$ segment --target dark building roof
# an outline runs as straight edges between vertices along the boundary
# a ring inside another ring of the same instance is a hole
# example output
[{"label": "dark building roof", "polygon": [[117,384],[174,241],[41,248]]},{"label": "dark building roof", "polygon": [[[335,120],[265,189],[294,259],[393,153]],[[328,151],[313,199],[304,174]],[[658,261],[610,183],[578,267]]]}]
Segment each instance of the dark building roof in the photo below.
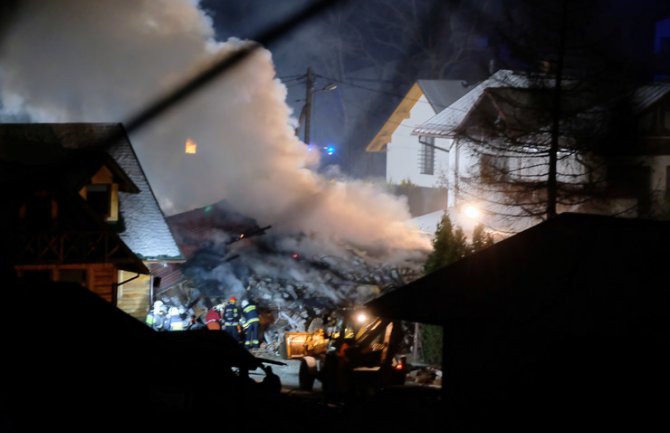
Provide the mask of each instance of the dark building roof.
[{"label": "dark building roof", "polygon": [[463,318],[474,319],[521,320],[570,303],[570,308],[580,309],[582,304],[615,315],[628,316],[626,303],[636,301],[638,305],[627,304],[629,308],[646,309],[651,315],[655,306],[652,300],[664,297],[667,290],[650,282],[654,277],[664,282],[670,275],[667,258],[670,254],[670,222],[664,222],[593,215],[564,213],[504,240],[483,251],[479,252],[425,276],[369,302],[368,307],[382,315],[393,318],[427,323],[444,324]]},{"label": "dark building roof", "polygon": [[436,114],[440,112],[467,93],[472,86],[467,84],[462,80],[433,80],[421,79],[417,81],[419,86]]},{"label": "dark building roof", "polygon": [[89,179],[104,161],[120,182],[120,210],[125,228],[119,235],[132,251],[144,260],[161,259],[180,260],[182,256],[124,129],[122,124],[84,123],[18,124],[0,124],[0,159],[6,168],[0,176],[0,180],[6,184],[18,184],[35,181],[37,172],[48,173],[41,177],[48,182],[63,178],[71,188],[81,187],[82,179]]}]

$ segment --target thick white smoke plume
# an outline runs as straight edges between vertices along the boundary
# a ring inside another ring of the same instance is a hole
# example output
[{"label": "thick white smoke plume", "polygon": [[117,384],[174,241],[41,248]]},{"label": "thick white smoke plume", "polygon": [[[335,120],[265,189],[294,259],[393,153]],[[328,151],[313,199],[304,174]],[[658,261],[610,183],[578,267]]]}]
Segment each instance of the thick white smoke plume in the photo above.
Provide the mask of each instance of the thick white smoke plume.
[{"label": "thick white smoke plume", "polygon": [[[273,230],[314,235],[322,239],[336,239],[365,248],[384,249],[391,248],[428,249],[429,242],[405,223],[410,217],[404,202],[367,183],[335,181],[321,177],[313,171],[315,157],[294,134],[295,120],[286,102],[286,87],[276,78],[270,52],[262,49],[216,81],[130,137],[162,208],[168,216],[226,199],[239,211],[256,219],[261,225],[272,224]],[[0,44],[0,97],[5,113],[26,113],[38,122],[118,122],[126,119],[204,64],[244,43],[238,40],[216,43],[211,22],[194,0],[32,0],[23,2]],[[197,154],[191,155],[183,152],[187,137],[197,142]]]}]

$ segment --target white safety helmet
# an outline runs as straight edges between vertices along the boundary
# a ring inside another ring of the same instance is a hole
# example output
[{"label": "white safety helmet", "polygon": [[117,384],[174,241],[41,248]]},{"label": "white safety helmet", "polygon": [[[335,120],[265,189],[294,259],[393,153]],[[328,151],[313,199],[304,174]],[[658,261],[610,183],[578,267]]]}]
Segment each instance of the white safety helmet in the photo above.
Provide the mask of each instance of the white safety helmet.
[{"label": "white safety helmet", "polygon": [[157,310],[162,308],[164,304],[161,300],[156,300],[153,305],[153,308]]},{"label": "white safety helmet", "polygon": [[242,299],[241,305],[243,308],[247,306],[249,304],[248,300],[244,299],[243,301]]},{"label": "white safety helmet", "polygon": [[173,306],[169,308],[168,312],[170,316],[178,316],[179,314],[179,310],[178,308]]}]

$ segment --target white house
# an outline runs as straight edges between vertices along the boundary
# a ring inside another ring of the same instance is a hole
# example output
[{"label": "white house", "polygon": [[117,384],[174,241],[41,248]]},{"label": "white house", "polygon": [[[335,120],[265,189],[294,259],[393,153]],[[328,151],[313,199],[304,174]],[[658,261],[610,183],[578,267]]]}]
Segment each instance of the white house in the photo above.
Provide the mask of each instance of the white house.
[{"label": "white house", "polygon": [[[523,143],[533,143],[534,149],[546,147],[551,139],[549,112],[536,109],[532,115],[528,109],[531,104],[545,107],[553,86],[553,77],[499,70],[452,104],[411,131],[415,137],[430,137],[436,140],[457,140],[452,145],[455,160],[450,162],[454,175],[450,214],[457,225],[466,226],[468,220],[463,218],[465,210],[479,209],[477,220],[495,232],[518,231],[536,223],[538,218],[510,218],[505,216],[514,203],[506,203],[490,186],[497,182],[532,178],[541,163],[545,165],[548,157],[524,148]],[[656,216],[667,209],[667,199],[670,195],[670,83],[652,83],[621,94],[614,100],[581,109],[584,100],[577,96],[571,100],[568,91],[564,92],[563,104],[572,104],[575,113],[580,113],[570,122],[582,122],[583,128],[593,134],[594,141],[599,128],[607,133],[614,103],[625,101],[627,109],[625,121],[637,124],[637,132],[632,143],[613,136],[607,140],[605,161],[595,174],[601,178],[605,193],[599,201],[566,204],[558,207],[558,212],[573,211],[608,214]],[[570,149],[569,139],[563,138],[559,145],[558,182],[570,186],[588,175],[584,169],[584,154]],[[492,171],[504,174],[505,179],[489,177]],[[508,151],[510,142],[515,142],[516,153]],[[565,79],[562,89],[569,89],[572,83]],[[525,130],[525,137],[514,133]],[[535,182],[543,180],[540,174]]]},{"label": "white house", "polygon": [[386,152],[386,181],[395,188],[396,192],[407,196],[412,215],[420,219],[420,228],[432,234],[443,212],[453,199],[454,175],[456,156],[453,150],[453,139],[413,134],[414,128],[432,118],[466,93],[470,87],[461,80],[418,80],[411,88],[367,147],[367,152]]}]

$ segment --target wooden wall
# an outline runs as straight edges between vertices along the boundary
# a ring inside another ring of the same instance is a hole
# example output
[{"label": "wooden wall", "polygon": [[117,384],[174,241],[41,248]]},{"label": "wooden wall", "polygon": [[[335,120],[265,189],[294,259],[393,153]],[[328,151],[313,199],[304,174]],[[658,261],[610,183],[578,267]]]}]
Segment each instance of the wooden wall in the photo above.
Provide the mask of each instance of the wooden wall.
[{"label": "wooden wall", "polygon": [[[118,308],[139,320],[144,321],[150,306],[151,298],[151,275],[139,275],[141,276],[119,286],[117,293],[117,306]],[[121,282],[128,280],[136,276],[136,273],[119,270],[118,275],[118,281]]]},{"label": "wooden wall", "polygon": [[[33,272],[48,272],[50,281],[66,281],[79,283],[109,302],[114,304],[116,301],[116,296],[115,285],[117,281],[117,269],[115,265],[108,263],[82,264],[50,265],[27,265],[17,266],[16,269],[19,276],[29,276]],[[71,279],[71,271],[82,271],[82,280],[77,280]]]}]

